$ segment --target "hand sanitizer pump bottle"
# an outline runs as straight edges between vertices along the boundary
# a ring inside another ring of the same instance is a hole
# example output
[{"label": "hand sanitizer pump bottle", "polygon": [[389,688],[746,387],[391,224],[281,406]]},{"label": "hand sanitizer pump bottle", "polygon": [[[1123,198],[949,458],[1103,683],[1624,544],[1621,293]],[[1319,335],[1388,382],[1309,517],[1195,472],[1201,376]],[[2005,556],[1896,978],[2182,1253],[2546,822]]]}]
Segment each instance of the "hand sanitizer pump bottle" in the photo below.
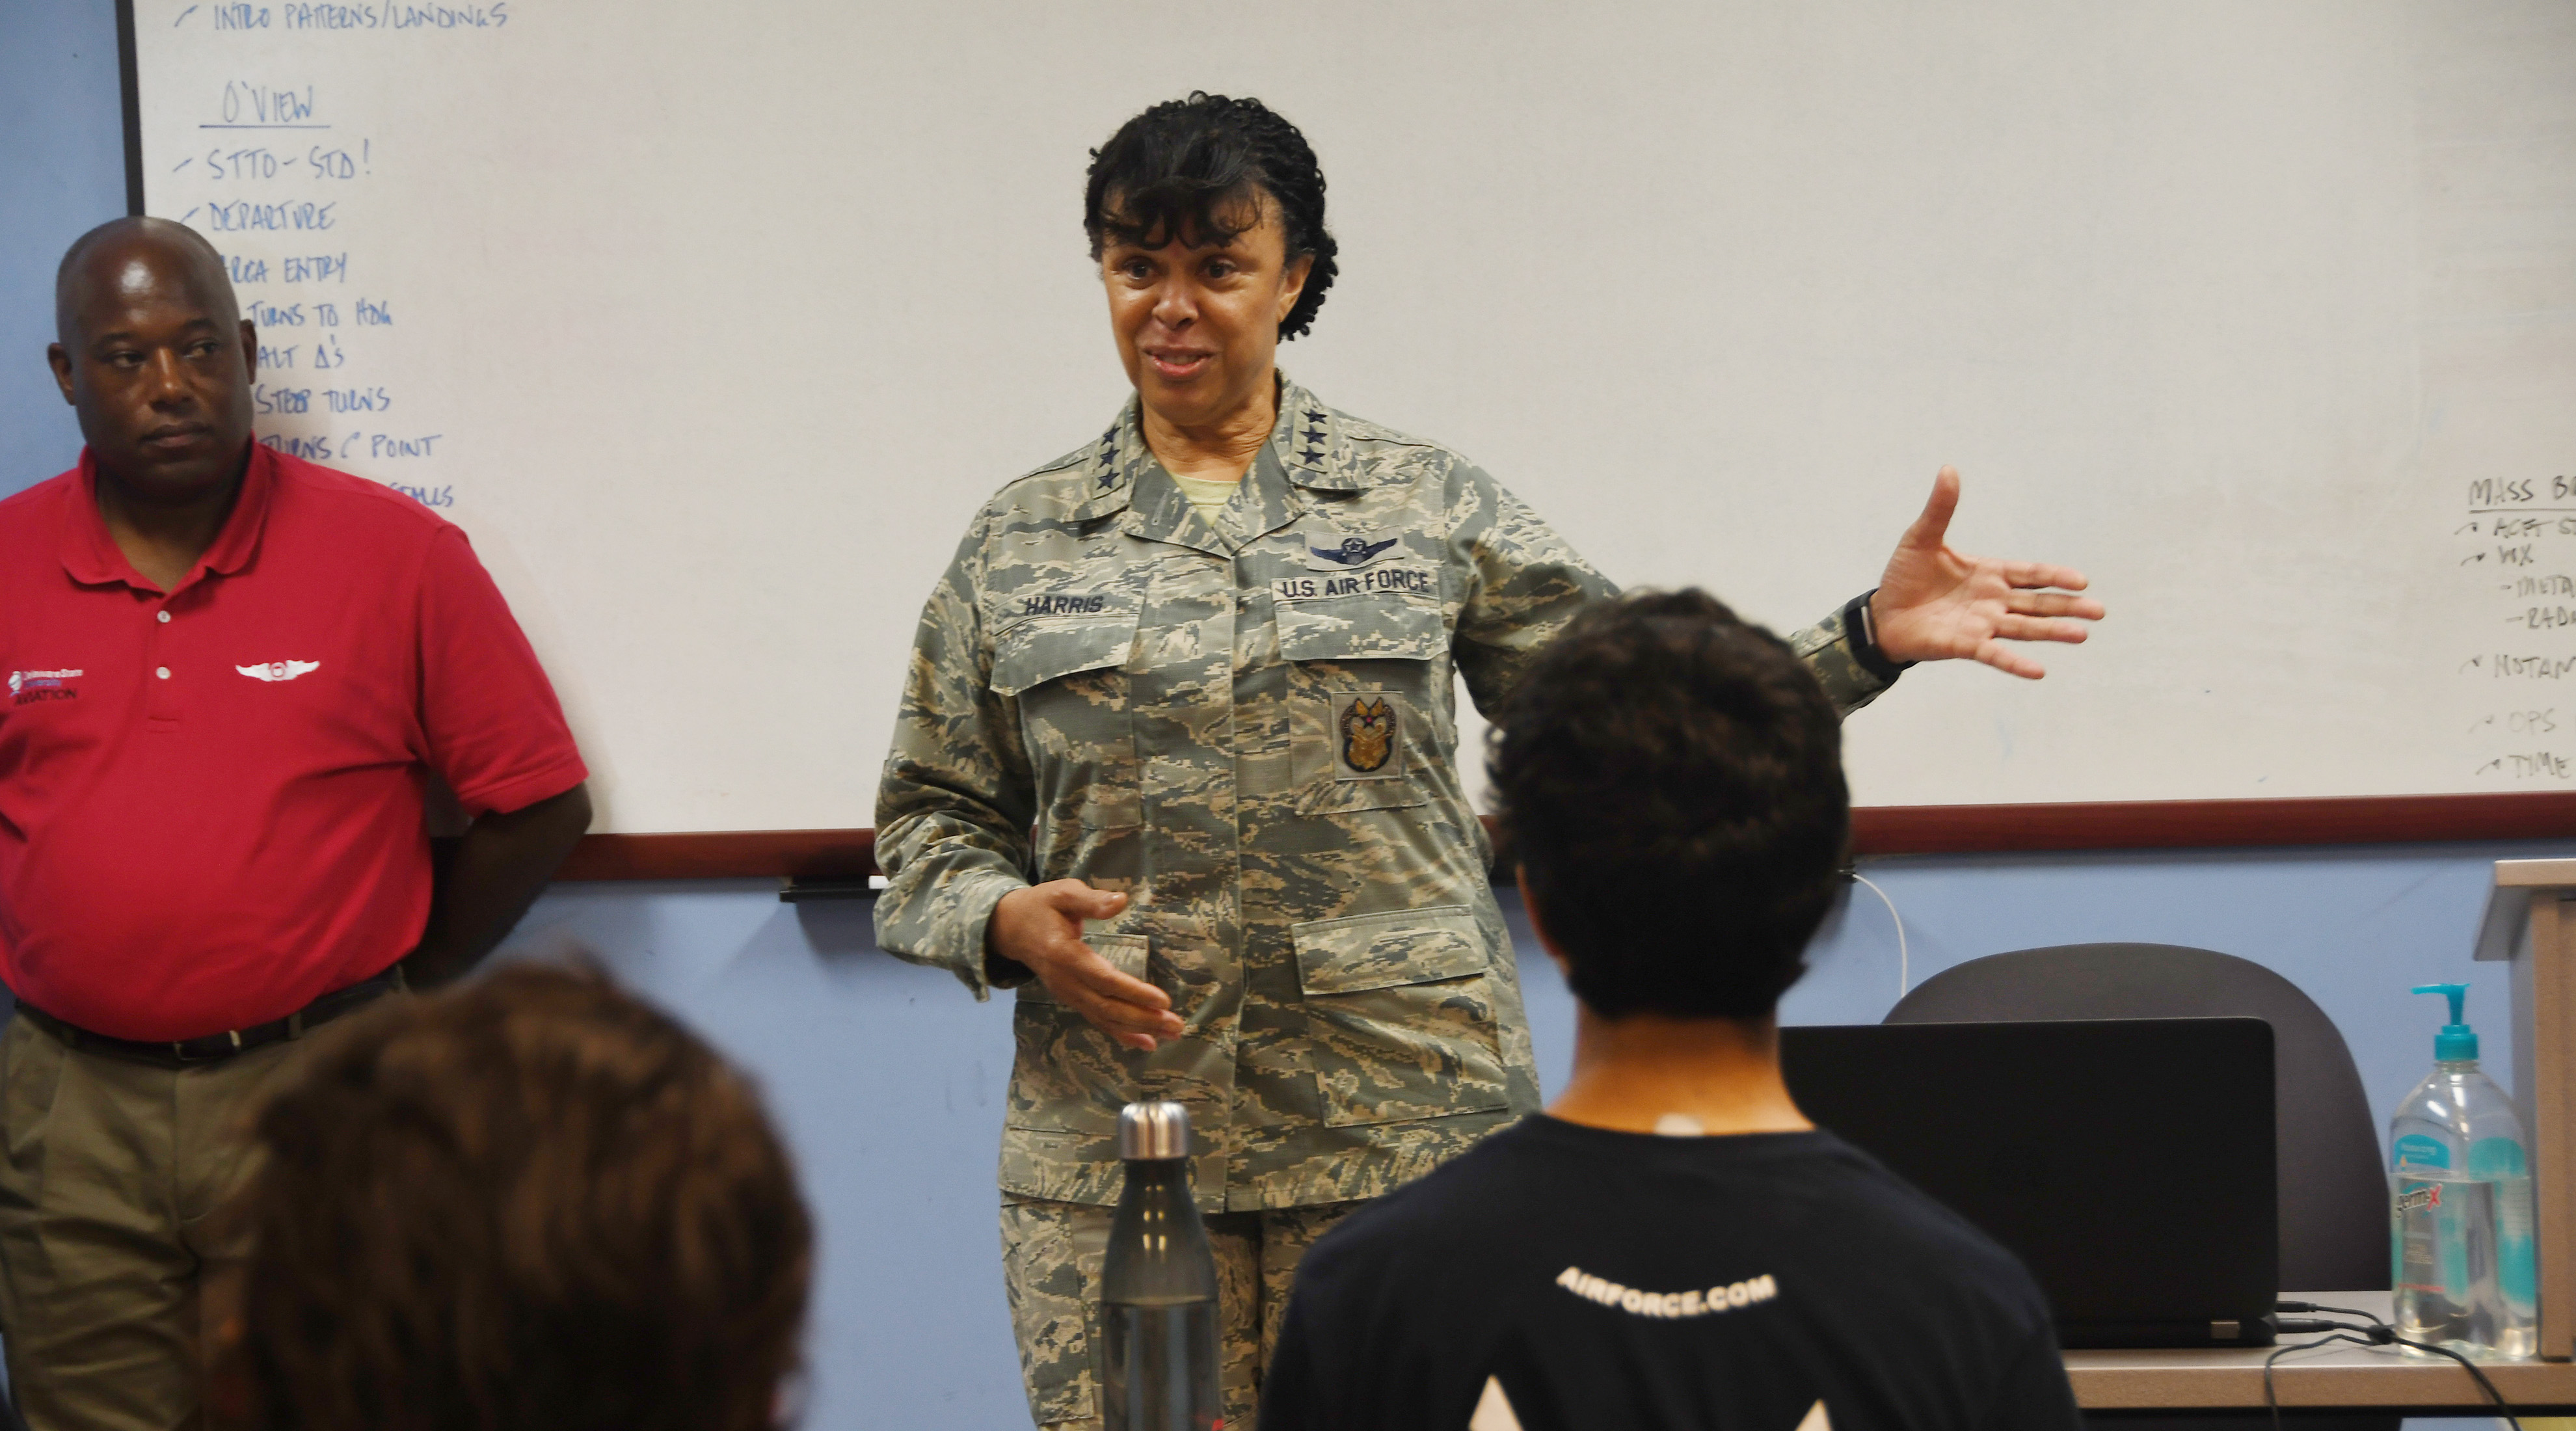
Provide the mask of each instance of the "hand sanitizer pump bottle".
[{"label": "hand sanitizer pump bottle", "polygon": [[1216,1273],[1212,1253],[1193,1195],[1188,1162],[1190,1124],[1183,1104],[1160,1101],[1128,1104],[1120,1114],[1119,1149],[1125,1164],[1125,1185],[1111,1226],[1104,1269],[1100,1371],[1105,1431],[1217,1431],[1221,1424]]},{"label": "hand sanitizer pump bottle", "polygon": [[2436,1069],[2409,1094],[2391,1122],[2391,1201],[2394,1324],[2400,1336],[2487,1358],[2528,1358],[2537,1353],[2536,1268],[2533,1195],[2522,1126],[2510,1098],[2478,1068],[2478,1037],[2463,1019],[2465,984],[2436,984],[2412,990],[2448,996],[2451,1020],[2435,1037]]}]

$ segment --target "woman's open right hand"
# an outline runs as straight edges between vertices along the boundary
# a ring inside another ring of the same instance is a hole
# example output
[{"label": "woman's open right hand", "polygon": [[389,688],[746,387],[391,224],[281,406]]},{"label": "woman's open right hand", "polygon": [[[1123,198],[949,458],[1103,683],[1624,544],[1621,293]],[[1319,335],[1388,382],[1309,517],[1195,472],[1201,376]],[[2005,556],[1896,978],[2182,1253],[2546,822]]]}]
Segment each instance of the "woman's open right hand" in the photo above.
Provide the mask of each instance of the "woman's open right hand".
[{"label": "woman's open right hand", "polygon": [[1153,1051],[1160,1039],[1179,1037],[1185,1029],[1165,993],[1145,981],[1123,974],[1082,941],[1083,921],[1113,918],[1127,907],[1127,894],[1095,890],[1079,879],[1062,879],[1013,891],[996,904],[985,930],[988,954],[1026,966],[1058,1002],[1074,1010],[1119,1043],[1143,1051]]}]

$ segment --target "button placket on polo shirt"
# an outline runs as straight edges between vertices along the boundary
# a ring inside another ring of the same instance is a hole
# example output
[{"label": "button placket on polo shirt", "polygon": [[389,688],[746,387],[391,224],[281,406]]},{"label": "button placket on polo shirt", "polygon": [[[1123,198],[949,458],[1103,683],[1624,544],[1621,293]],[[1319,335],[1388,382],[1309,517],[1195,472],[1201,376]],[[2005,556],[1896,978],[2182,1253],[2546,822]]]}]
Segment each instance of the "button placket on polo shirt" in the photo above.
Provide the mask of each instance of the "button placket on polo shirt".
[{"label": "button placket on polo shirt", "polygon": [[186,672],[174,649],[177,644],[171,605],[195,583],[183,583],[178,592],[154,596],[148,603],[151,614],[144,642],[144,662],[147,668],[146,718],[148,731],[172,731],[179,723],[183,705],[178,687]]}]

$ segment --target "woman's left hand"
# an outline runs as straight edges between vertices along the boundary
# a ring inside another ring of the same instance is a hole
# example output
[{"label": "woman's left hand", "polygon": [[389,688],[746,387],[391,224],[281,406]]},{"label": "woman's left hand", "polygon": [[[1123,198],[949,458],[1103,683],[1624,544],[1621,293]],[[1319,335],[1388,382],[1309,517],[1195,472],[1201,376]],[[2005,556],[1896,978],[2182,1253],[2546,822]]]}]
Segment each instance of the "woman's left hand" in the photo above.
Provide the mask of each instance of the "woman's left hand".
[{"label": "woman's left hand", "polygon": [[1901,662],[1970,658],[2023,678],[2040,679],[2045,668],[2010,642],[2043,641],[2079,643],[2088,638],[2087,622],[2101,619],[2106,611],[2097,600],[2072,594],[2088,586],[2084,574],[2067,567],[1966,555],[1946,545],[1946,531],[1960,496],[1960,480],[1954,468],[1943,467],[1924,510],[1899,541],[1872,602],[1871,619],[1878,646],[1890,659]]}]

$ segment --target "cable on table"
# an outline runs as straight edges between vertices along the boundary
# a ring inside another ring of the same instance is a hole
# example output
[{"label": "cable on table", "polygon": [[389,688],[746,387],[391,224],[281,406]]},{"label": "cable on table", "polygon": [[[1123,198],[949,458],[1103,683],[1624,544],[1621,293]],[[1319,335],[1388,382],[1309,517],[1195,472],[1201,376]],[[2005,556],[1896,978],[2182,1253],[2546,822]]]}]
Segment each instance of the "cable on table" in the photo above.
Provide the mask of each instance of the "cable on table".
[{"label": "cable on table", "polygon": [[2303,1301],[2278,1301],[2275,1309],[2286,1312],[2325,1312],[2364,1318],[2369,1326],[2310,1318],[2288,1318],[2277,1321],[2277,1330],[2291,1332],[2329,1332],[2315,1341],[2276,1348],[2266,1359],[2264,1366],[2265,1393],[2275,1431],[2281,1431],[2280,1413],[2273,1378],[2274,1364],[2284,1355],[2341,1341],[2365,1345],[2393,1344],[2452,1359],[2464,1367],[2489,1398],[2513,1431],[2523,1431],[2518,1418],[2484,1371],[2472,1359],[2452,1348],[2401,1337],[2380,1316],[2360,1309],[2334,1307]]}]

